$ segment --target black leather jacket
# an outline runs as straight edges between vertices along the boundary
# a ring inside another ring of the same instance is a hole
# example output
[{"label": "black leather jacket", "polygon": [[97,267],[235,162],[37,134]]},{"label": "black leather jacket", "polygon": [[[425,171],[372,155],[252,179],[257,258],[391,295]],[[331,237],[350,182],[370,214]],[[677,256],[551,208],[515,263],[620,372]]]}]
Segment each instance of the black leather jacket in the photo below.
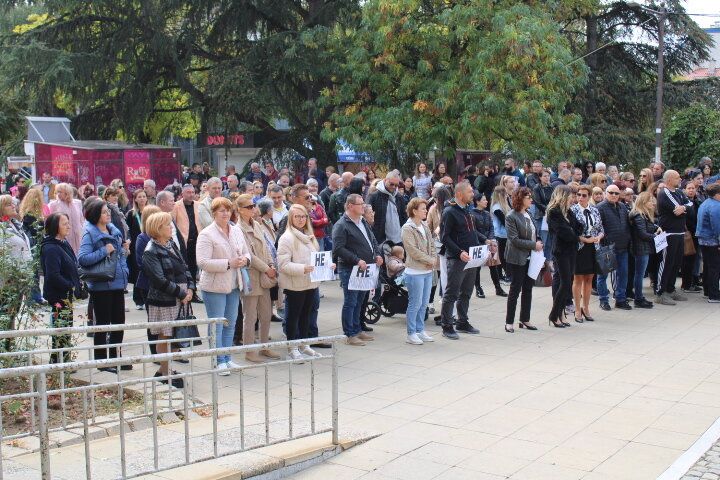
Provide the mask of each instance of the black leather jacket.
[{"label": "black leather jacket", "polygon": [[144,273],[149,285],[146,304],[157,306],[173,306],[177,304],[176,299],[183,299],[189,289],[195,290],[195,283],[176,246],[171,241],[170,249],[160,245],[154,241],[150,241],[143,254],[142,260]]},{"label": "black leather jacket", "polygon": [[653,222],[646,216],[636,212],[629,215],[631,225],[633,253],[635,256],[642,255],[647,255],[655,253],[654,239],[654,235],[658,228],[657,224]]}]

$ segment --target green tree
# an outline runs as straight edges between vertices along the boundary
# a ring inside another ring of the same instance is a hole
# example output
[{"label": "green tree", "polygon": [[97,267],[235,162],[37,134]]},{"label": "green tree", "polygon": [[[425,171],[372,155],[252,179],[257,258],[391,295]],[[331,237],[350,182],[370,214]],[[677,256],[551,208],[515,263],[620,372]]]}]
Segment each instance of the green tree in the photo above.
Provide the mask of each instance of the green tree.
[{"label": "green tree", "polygon": [[407,0],[399,2],[372,0],[364,4],[362,23],[357,30],[336,29],[336,41],[329,46],[336,57],[347,59],[334,86],[324,91],[326,102],[336,109],[331,122],[327,122],[325,134],[328,139],[342,138],[358,148],[373,152],[397,151],[421,154],[435,148],[451,154],[455,149],[473,145],[489,147],[493,142],[503,141],[522,156],[556,158],[583,147],[583,139],[574,133],[580,117],[566,113],[567,104],[585,79],[583,63],[569,64],[573,54],[549,12],[557,2],[527,2],[482,0],[442,1]]},{"label": "green tree", "polygon": [[695,103],[688,107],[680,110],[671,117],[666,131],[667,135],[667,157],[669,166],[681,172],[687,167],[696,165],[701,157],[706,156],[713,158],[720,158],[720,112],[716,109],[699,103]]}]

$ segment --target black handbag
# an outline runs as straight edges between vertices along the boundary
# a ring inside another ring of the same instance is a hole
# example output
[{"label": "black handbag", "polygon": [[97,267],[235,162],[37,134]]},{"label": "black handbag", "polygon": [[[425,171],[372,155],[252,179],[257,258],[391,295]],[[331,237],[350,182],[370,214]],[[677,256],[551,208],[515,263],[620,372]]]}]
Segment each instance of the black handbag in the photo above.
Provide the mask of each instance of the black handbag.
[{"label": "black handbag", "polygon": [[86,267],[80,266],[78,270],[79,277],[82,281],[89,282],[106,282],[114,280],[116,273],[118,258],[117,251],[113,251],[111,254],[105,257],[99,262],[93,265]]},{"label": "black handbag", "polygon": [[[184,326],[178,326],[173,328],[173,338],[179,340],[172,343],[178,348],[189,348],[191,345],[191,339],[196,338],[192,341],[192,345],[197,346],[202,344],[202,341],[198,338],[200,335],[197,325],[186,325]],[[191,304],[181,304],[179,308],[176,320],[187,320],[196,319],[193,313]]]},{"label": "black handbag", "polygon": [[607,245],[599,245],[595,254],[599,272],[601,275],[606,275],[617,269],[617,257],[616,259],[614,244]]}]

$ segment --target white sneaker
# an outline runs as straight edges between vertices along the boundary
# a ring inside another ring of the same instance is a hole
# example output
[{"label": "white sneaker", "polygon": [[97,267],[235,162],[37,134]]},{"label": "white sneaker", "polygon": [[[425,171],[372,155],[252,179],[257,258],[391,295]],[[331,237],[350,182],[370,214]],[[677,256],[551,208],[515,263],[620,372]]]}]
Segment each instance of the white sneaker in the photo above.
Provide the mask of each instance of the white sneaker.
[{"label": "white sneaker", "polygon": [[228,370],[228,364],[223,362],[218,364],[217,369],[219,370],[218,375],[221,376],[228,376],[232,373]]},{"label": "white sneaker", "polygon": [[[304,360],[306,357],[302,355],[298,349],[299,348],[291,348],[293,349],[289,349],[289,355],[288,355],[291,360]],[[296,362],[299,363],[305,363],[303,362]]]},{"label": "white sneaker", "polygon": [[424,331],[417,333],[417,337],[424,342],[434,342],[434,341],[433,337],[429,335]]},{"label": "white sneaker", "polygon": [[310,347],[306,345],[303,346],[298,349],[300,353],[307,356],[308,357],[321,357],[323,356],[319,353],[315,351]]},{"label": "white sneaker", "polygon": [[233,369],[240,367],[242,366],[238,364],[231,360],[229,362],[228,360],[227,364],[226,364],[228,368]]},{"label": "white sneaker", "polygon": [[136,305],[136,309],[139,310],[143,310],[145,309],[144,305]]},{"label": "white sneaker", "polygon": [[425,342],[422,341],[417,334],[412,334],[407,336],[407,338],[406,342],[413,345],[421,345]]}]

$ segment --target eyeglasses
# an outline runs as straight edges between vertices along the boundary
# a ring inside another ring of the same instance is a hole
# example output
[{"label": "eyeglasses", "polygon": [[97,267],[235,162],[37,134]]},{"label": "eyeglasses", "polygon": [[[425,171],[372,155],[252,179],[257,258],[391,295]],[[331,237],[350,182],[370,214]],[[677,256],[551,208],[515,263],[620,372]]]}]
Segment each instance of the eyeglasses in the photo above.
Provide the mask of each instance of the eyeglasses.
[{"label": "eyeglasses", "polygon": [[607,183],[607,180],[606,179],[602,179],[601,182],[602,183]]},{"label": "eyeglasses", "polygon": [[626,180],[630,183],[634,183],[637,181],[634,179],[633,179]]},{"label": "eyeglasses", "polygon": [[645,178],[648,176],[645,174],[641,174],[640,176],[641,178]]},{"label": "eyeglasses", "polygon": [[588,197],[588,194],[584,193],[578,193],[577,196],[581,198],[584,198]]},{"label": "eyeglasses", "polygon": [[123,185],[118,185],[118,188],[123,189],[126,187]]},{"label": "eyeglasses", "polygon": [[610,195],[620,195],[620,192],[608,191],[607,193]]},{"label": "eyeglasses", "polygon": [[293,215],[293,218],[296,219],[307,219],[308,217],[309,216],[302,214],[304,215]]}]

